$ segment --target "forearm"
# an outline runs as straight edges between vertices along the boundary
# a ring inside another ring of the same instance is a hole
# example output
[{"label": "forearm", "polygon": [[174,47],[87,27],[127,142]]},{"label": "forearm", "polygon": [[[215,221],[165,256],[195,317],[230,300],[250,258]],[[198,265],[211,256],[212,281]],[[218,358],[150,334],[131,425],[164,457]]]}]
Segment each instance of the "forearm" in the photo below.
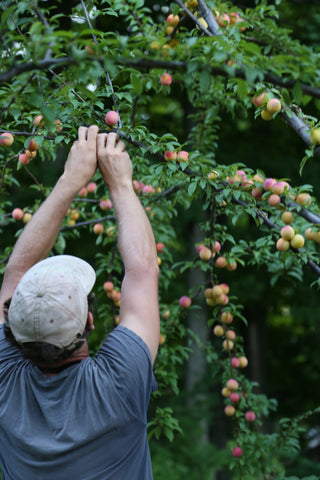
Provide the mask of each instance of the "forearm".
[{"label": "forearm", "polygon": [[116,213],[118,226],[118,240],[120,253],[124,263],[126,273],[133,270],[135,271],[146,270],[157,272],[158,270],[156,247],[154,236],[149,220],[140,202],[133,189],[132,184],[128,183],[116,189],[110,189],[110,193]]},{"label": "forearm", "polygon": [[39,208],[25,227],[18,239],[12,253],[7,266],[7,270],[11,271],[13,269],[24,272],[37,262],[47,257],[51,250],[56,240],[61,224],[72,201],[77,192],[67,179],[64,174],[60,178],[50,194],[45,201]]}]

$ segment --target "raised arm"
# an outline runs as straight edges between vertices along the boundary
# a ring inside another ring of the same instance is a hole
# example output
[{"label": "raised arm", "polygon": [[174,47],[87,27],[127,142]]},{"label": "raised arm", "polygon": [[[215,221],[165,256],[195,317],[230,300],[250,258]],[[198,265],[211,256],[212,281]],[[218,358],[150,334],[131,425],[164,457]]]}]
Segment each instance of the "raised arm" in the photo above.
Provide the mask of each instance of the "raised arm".
[{"label": "raised arm", "polygon": [[28,223],[19,237],[16,243],[6,268],[0,294],[0,323],[3,323],[3,303],[11,297],[20,279],[29,268],[39,261],[47,257],[55,243],[61,224],[72,201],[81,188],[91,179],[97,168],[96,143],[98,127],[92,126],[88,128],[80,126],[78,134],[78,140],[74,142],[67,159],[64,171],[50,194]]},{"label": "raised arm", "polygon": [[149,348],[153,360],[155,359],[159,343],[160,326],[159,321],[158,292],[158,278],[159,272],[155,242],[153,232],[150,223],[140,202],[134,191],[132,183],[132,164],[123,142],[119,140],[117,135],[113,133],[98,135],[97,150],[98,164],[104,180],[108,187],[117,217],[119,250],[125,267],[125,274],[122,284],[120,310],[120,324],[132,330],[143,339]]}]

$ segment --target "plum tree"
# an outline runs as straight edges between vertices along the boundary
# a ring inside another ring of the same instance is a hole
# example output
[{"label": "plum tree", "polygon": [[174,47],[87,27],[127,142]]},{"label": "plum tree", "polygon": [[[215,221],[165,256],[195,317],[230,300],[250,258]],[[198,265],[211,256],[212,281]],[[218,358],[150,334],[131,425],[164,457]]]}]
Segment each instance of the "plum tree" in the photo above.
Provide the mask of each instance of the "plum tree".
[{"label": "plum tree", "polygon": [[[7,0],[0,5],[3,47],[0,77],[1,121],[0,155],[1,173],[1,274],[23,222],[28,221],[56,179],[62,160],[80,126],[96,123],[103,132],[115,131],[125,141],[134,165],[134,188],[154,229],[160,268],[159,292],[162,339],[155,368],[160,389],[154,403],[170,403],[172,394],[180,392],[182,366],[192,355],[189,338],[196,340],[212,378],[207,390],[224,392],[218,402],[236,403],[236,410],[229,420],[234,427],[231,440],[226,443],[226,468],[238,469],[243,478],[258,478],[263,470],[266,477],[285,476],[279,444],[292,453],[294,430],[285,430],[285,421],[276,425],[274,437],[269,437],[254,428],[275,407],[270,399],[258,395],[249,378],[252,362],[249,353],[258,349],[256,344],[246,351],[252,326],[245,318],[255,298],[274,316],[278,304],[284,312],[287,303],[294,302],[294,293],[287,299],[288,291],[300,291],[295,282],[307,283],[311,274],[313,289],[319,286],[320,270],[318,257],[320,220],[316,192],[318,174],[315,160],[319,155],[319,80],[317,43],[297,41],[278,19],[281,2],[251,2],[245,11],[230,3],[218,2],[216,12],[214,2],[193,0],[168,2],[128,1],[77,3],[72,12],[65,12],[63,2],[53,5],[23,1]],[[93,346],[99,345],[99,336],[110,330],[119,322],[120,288],[123,268],[117,248],[116,217],[99,173],[80,191],[67,215],[54,248],[55,253],[72,253],[76,242],[92,258],[99,272],[96,295],[103,325],[98,327],[91,337]],[[179,428],[172,414],[165,416],[161,407],[152,409],[149,436],[172,438]],[[197,333],[198,326],[188,327],[205,316],[207,340]],[[255,412],[255,424],[245,421],[245,412]],[[305,331],[316,329],[311,314],[305,316],[309,323]],[[299,320],[290,312],[291,332]],[[310,356],[303,351],[294,364]],[[314,13],[312,20],[316,34],[318,17]],[[14,205],[22,206],[13,217]],[[317,402],[310,400],[310,412]],[[281,352],[275,350],[274,356],[280,359]],[[276,320],[285,322],[279,313]]]}]

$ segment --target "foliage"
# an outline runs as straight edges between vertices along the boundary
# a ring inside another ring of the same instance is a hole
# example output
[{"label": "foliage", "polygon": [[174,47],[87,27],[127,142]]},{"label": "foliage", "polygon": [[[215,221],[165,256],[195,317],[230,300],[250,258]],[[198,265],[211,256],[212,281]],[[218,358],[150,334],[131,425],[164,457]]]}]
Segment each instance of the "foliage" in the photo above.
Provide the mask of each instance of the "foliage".
[{"label": "foliage", "polygon": [[[194,426],[183,424],[183,414],[171,398],[183,390],[184,367],[196,348],[200,349],[208,368],[206,390],[215,390],[214,401],[220,416],[231,400],[219,394],[229,378],[238,380],[242,394],[233,417],[227,420],[228,438],[220,450],[206,441],[198,450],[203,452],[203,478],[211,478],[220,470],[229,471],[232,479],[295,479],[287,475],[287,466],[298,454],[310,421],[317,412],[315,400],[308,401],[307,411],[279,421],[268,434],[264,422],[276,416],[277,402],[261,392],[258,385],[241,369],[230,366],[231,357],[246,356],[245,328],[250,324],[245,314],[258,298],[274,309],[270,322],[277,333],[277,313],[292,302],[289,316],[293,322],[297,320],[298,293],[288,294],[288,290],[302,291],[306,281],[311,304],[318,290],[320,273],[318,246],[320,222],[316,173],[308,180],[300,179],[309,169],[316,168],[320,147],[310,141],[310,132],[319,126],[318,112],[319,104],[319,48],[315,48],[320,15],[313,16],[314,25],[304,31],[304,42],[278,19],[291,18],[293,7],[286,2],[273,4],[264,0],[249,3],[212,1],[158,3],[139,0],[109,0],[75,3],[6,0],[1,6],[2,61],[0,71],[1,133],[12,132],[14,143],[7,147],[0,145],[0,192],[1,274],[27,216],[18,221],[11,218],[14,207],[33,214],[61,173],[65,157],[80,125],[98,124],[101,132],[115,130],[126,140],[134,168],[135,189],[149,216],[157,242],[165,245],[159,252],[160,274],[159,297],[163,340],[155,366],[159,389],[154,395],[151,406],[149,428],[157,478],[174,465],[176,478],[181,478],[195,467],[183,461]],[[79,192],[66,217],[54,248],[54,253],[77,253],[90,261],[97,271],[96,312],[100,323],[91,338],[91,353],[95,352],[106,334],[117,324],[119,301],[109,298],[103,288],[104,281],[113,281],[116,292],[120,289],[123,269],[116,242],[116,224],[113,209],[103,211],[100,202],[109,195],[97,173],[94,192]],[[303,234],[310,226],[318,235],[314,241],[306,239],[304,246],[281,251],[275,247],[284,223],[282,216],[283,211],[293,212],[295,233]],[[281,100],[281,108],[268,123],[260,118],[265,105],[255,106],[251,98],[264,92]],[[269,199],[273,192],[265,187],[264,181],[270,177],[287,183],[275,207]],[[205,290],[225,283],[231,286],[223,302],[203,298]],[[190,317],[197,319],[204,314],[207,318],[208,339],[204,342],[188,323]],[[222,13],[237,12],[243,20],[230,26],[217,28],[216,10]],[[28,148],[31,138],[39,144],[36,156],[25,166],[18,158]],[[271,145],[288,134],[288,126],[291,131],[276,160],[265,158]],[[186,237],[195,223],[201,231],[191,250],[186,251]],[[117,110],[121,119],[116,127],[109,127],[104,120],[107,110]],[[186,161],[165,161],[165,151],[190,153]],[[234,345],[220,346],[228,329],[237,333]],[[166,19],[170,12],[179,16],[179,24],[169,31]],[[196,250],[201,244],[211,249],[211,257],[204,261]],[[189,310],[180,306],[178,298],[186,294],[193,300]],[[164,443],[162,436],[182,443],[180,452]],[[232,457],[230,450],[239,445],[244,451],[241,458]],[[223,327],[222,338],[211,336],[212,328],[218,325]],[[189,279],[200,271],[205,281],[194,285]],[[257,421],[249,423],[243,415],[248,410],[255,412]],[[159,75],[171,73],[171,85],[162,85]],[[232,314],[234,319],[230,325],[222,321],[222,312]],[[305,321],[305,331],[316,329],[310,316]],[[217,268],[217,257],[226,258],[227,268]],[[93,225],[103,223],[103,233],[95,235]],[[306,145],[295,148],[295,134]],[[43,115],[43,124],[35,125],[34,118]],[[299,193],[310,193],[303,203],[299,199]],[[257,283],[251,271],[258,272],[262,280]],[[257,129],[263,129],[263,137],[254,138]],[[306,378],[315,380],[311,367]],[[286,330],[285,346],[291,342]],[[217,241],[222,250],[214,250]],[[182,442],[182,430],[187,439]]]}]

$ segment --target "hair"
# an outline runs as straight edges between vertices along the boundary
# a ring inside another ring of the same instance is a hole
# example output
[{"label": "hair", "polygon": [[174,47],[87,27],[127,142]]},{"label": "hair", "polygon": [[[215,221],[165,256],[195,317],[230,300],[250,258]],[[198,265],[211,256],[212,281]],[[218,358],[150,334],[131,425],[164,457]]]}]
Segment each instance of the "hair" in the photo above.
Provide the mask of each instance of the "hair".
[{"label": "hair", "polygon": [[[24,356],[38,366],[44,366],[42,365],[52,366],[61,362],[71,357],[74,352],[83,346],[83,345],[87,340],[91,331],[87,322],[83,334],[78,334],[76,339],[69,345],[61,348],[47,342],[28,342],[21,344],[17,342],[12,332],[10,327],[8,311],[10,306],[11,298],[4,302],[4,316],[5,320],[4,327],[4,332],[7,339],[21,350]],[[93,314],[93,308],[94,294],[92,291],[88,296],[88,311]]]}]

